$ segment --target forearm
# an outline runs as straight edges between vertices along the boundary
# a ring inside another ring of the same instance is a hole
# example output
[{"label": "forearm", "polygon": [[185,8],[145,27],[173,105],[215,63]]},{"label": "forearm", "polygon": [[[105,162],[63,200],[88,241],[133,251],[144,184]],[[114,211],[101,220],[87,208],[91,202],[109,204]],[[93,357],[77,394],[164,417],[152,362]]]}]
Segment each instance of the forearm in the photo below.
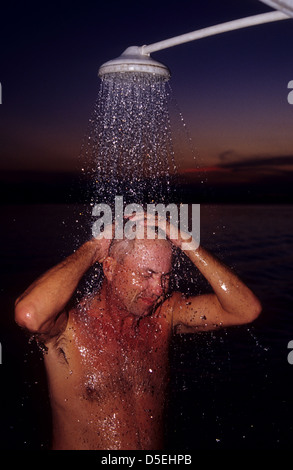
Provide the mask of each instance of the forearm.
[{"label": "forearm", "polygon": [[54,320],[59,313],[63,310],[71,298],[81,278],[97,259],[97,244],[91,240],[83,245],[74,253],[67,258],[62,262],[48,271],[31,285],[16,301],[15,314],[15,318],[18,323],[30,330],[35,331],[42,329],[42,326],[49,323]]},{"label": "forearm", "polygon": [[239,278],[233,271],[202,247],[200,245],[197,249],[184,251],[186,254],[207,280],[211,286],[222,308],[225,312],[242,316],[253,315],[251,316],[257,315],[261,308],[260,303],[253,293]]}]

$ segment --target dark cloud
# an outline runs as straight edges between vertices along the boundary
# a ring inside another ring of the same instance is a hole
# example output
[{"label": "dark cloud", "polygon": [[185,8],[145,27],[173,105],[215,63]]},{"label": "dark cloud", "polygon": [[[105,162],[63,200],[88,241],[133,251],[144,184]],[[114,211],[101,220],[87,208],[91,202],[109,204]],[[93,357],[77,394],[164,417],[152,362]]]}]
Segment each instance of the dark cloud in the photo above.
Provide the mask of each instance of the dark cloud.
[{"label": "dark cloud", "polygon": [[285,167],[292,167],[291,170],[293,170],[293,155],[273,156],[265,156],[259,155],[251,157],[241,158],[241,160],[236,160],[236,154],[230,151],[220,155],[220,160],[224,161],[223,160],[223,155],[225,155],[227,159],[230,158],[230,161],[225,163],[225,161],[219,165],[221,166],[219,167],[236,170],[239,169],[258,168],[271,167],[283,169]]},{"label": "dark cloud", "polygon": [[235,154],[237,158],[237,156],[233,150],[227,150],[219,154],[219,158],[220,162],[224,163],[228,161],[228,162],[235,159]]}]

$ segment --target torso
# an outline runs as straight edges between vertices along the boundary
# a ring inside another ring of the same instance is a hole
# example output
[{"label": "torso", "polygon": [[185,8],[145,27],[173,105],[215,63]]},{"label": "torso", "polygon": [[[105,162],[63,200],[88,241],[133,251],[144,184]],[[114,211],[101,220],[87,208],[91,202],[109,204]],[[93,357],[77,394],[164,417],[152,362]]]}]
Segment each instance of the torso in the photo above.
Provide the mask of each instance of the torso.
[{"label": "torso", "polygon": [[139,450],[163,449],[163,420],[165,408],[166,390],[168,382],[168,352],[171,333],[170,317],[163,308],[158,308],[152,315],[141,319],[134,329],[126,324],[124,330],[117,333],[108,315],[97,309],[97,304],[92,305],[70,313],[67,328],[61,336],[48,344],[48,352],[45,357],[53,415],[53,449],[68,449]]}]

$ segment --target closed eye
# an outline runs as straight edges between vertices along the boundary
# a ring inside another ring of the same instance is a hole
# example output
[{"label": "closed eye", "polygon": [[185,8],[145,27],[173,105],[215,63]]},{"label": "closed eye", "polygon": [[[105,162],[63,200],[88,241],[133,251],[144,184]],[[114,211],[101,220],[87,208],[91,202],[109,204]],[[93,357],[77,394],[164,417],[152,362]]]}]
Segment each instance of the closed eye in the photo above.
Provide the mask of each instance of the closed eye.
[{"label": "closed eye", "polygon": [[153,273],[154,272],[149,272],[145,273],[142,273],[142,277],[145,279],[150,279],[152,277]]}]

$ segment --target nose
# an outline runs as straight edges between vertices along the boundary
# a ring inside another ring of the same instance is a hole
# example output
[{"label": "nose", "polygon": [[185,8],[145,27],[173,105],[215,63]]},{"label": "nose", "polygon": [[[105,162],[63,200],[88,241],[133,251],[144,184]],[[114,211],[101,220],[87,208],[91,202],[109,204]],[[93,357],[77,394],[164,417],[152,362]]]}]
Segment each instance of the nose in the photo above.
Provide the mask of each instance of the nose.
[{"label": "nose", "polygon": [[150,280],[150,284],[151,292],[157,296],[159,296],[158,297],[162,295],[164,290],[162,286],[162,282],[161,275],[157,274],[158,275],[153,275]]}]

